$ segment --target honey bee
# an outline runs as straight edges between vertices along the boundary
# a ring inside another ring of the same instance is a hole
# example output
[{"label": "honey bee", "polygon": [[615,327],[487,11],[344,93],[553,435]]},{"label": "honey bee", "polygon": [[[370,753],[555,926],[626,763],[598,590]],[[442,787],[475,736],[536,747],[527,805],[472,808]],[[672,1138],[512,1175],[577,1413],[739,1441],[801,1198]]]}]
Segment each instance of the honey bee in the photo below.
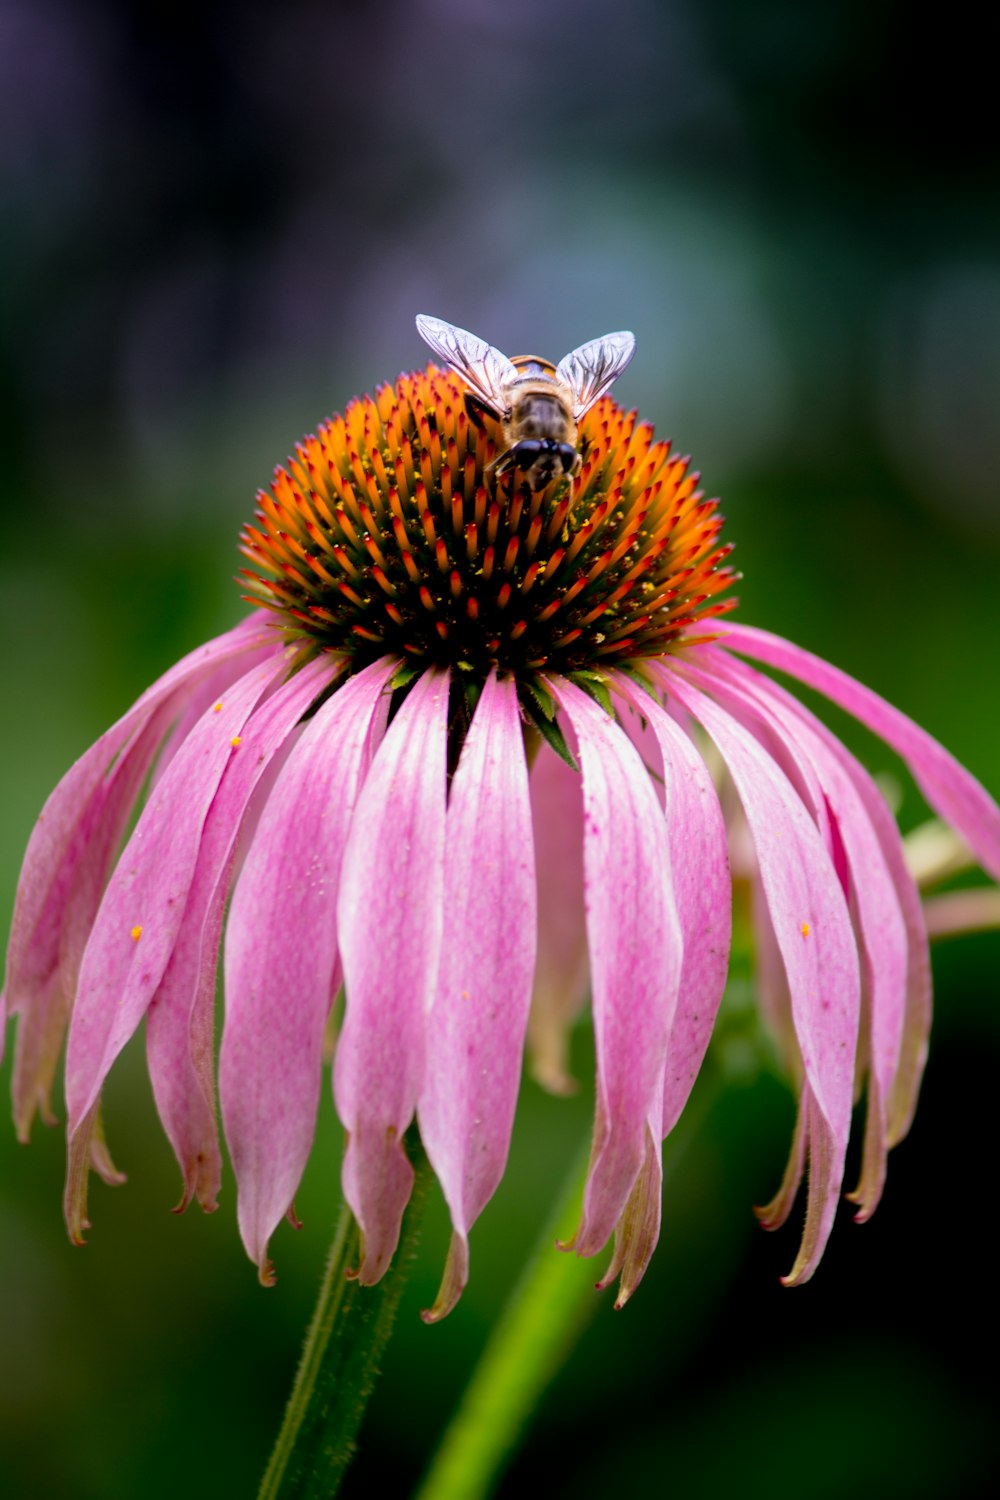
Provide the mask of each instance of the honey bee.
[{"label": "honey bee", "polygon": [[528,487],[535,492],[562,475],[575,476],[583,460],[577,448],[577,426],[585,414],[611,386],[633,358],[636,340],[631,332],[616,332],[588,342],[563,357],[558,365],[532,355],[511,359],[470,332],[428,315],[416,316],[417,331],[435,354],[467,383],[466,404],[471,419],[481,426],[481,411],[488,412],[501,423],[504,447],[494,462],[498,475],[514,468],[522,470]]}]

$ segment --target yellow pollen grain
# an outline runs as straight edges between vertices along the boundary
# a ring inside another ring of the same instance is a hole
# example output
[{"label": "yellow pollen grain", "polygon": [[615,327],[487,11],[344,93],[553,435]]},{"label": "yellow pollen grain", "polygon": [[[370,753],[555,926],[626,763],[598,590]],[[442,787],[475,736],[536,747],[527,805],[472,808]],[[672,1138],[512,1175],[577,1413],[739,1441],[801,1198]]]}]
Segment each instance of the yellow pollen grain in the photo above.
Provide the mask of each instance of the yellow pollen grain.
[{"label": "yellow pollen grain", "polygon": [[134,942],[138,942],[142,934],[143,928],[141,925],[136,925],[132,927],[130,934]]},{"label": "yellow pollen grain", "polygon": [[235,748],[239,747],[242,741],[241,736],[234,736],[230,742],[232,747]]},{"label": "yellow pollen grain", "polygon": [[800,929],[802,936],[805,938],[809,937],[810,933],[810,924],[807,922],[803,922]]},{"label": "yellow pollen grain", "polygon": [[221,701],[215,704],[213,708],[213,712],[217,713],[221,712],[223,706]]}]

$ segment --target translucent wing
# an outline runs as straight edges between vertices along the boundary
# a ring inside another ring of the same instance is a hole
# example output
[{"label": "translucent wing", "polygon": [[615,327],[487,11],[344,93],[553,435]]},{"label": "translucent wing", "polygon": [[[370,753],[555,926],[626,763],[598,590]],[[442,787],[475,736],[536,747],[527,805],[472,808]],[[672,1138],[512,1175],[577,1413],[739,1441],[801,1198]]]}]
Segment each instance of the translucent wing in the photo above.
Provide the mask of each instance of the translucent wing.
[{"label": "translucent wing", "polygon": [[556,375],[571,388],[575,396],[574,419],[578,422],[583,416],[610,387],[631,361],[635,350],[635,340],[632,332],[620,331],[586,343],[565,356],[557,366]]},{"label": "translucent wing", "polygon": [[505,355],[468,331],[428,315],[417,315],[416,324],[418,332],[434,353],[464,379],[484,404],[498,417],[503,416],[508,404],[503,389],[518,377],[517,369]]}]

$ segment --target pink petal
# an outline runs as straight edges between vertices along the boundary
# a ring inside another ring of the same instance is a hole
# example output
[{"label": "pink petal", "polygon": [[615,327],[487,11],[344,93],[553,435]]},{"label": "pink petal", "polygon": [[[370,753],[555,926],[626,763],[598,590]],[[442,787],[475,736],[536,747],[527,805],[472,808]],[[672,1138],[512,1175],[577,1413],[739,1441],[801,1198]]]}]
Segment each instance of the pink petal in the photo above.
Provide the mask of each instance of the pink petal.
[{"label": "pink petal", "polygon": [[985,870],[1000,881],[1000,809],[981,784],[934,739],[899,710],[831,664],[769,632],[754,627],[726,624],[722,641],[727,646],[799,678],[843,707],[888,743],[906,761],[930,805],[963,836]]},{"label": "pink petal", "polygon": [[584,900],[582,783],[580,776],[543,743],[539,748],[530,774],[530,782],[538,903],[538,936],[534,991],[527,1036],[532,1076],[553,1093],[568,1093],[576,1087],[568,1071],[568,1040],[570,1027],[585,1005],[588,992],[588,970]]},{"label": "pink petal", "polygon": [[[863,1204],[860,1217],[869,1217],[877,1201],[885,1171],[885,1152],[903,1138],[911,1124],[928,1051],[932,992],[929,948],[920,896],[905,859],[897,825],[885,799],[868,772],[851,756],[826,726],[774,682],[760,677],[770,696],[778,695],[818,735],[852,782],[880,847],[882,859],[892,881],[897,906],[905,928],[906,975],[899,1043],[890,1039],[889,1048],[898,1052],[894,1068],[883,1067],[881,1085],[877,1073],[870,1082],[862,1177],[858,1190],[849,1196]],[[766,947],[758,945],[758,982],[763,998],[767,998]],[[873,1048],[885,1058],[885,1042]],[[900,1024],[892,1020],[893,1031]]]},{"label": "pink petal", "polygon": [[684,730],[652,699],[624,679],[616,686],[646,719],[660,751],[665,795],[665,812],[676,907],[684,944],[678,1001],[668,1043],[661,1136],[667,1136],[681,1115],[705,1055],[727,979],[731,933],[732,893],[725,825],[715,786],[701,755]]},{"label": "pink petal", "polygon": [[837,821],[848,869],[850,891],[856,904],[862,945],[862,968],[866,998],[870,1128],[866,1133],[865,1167],[862,1182],[860,1218],[870,1217],[879,1199],[885,1175],[886,1131],[883,1105],[893,1090],[901,1051],[907,983],[907,933],[896,890],[880,841],[850,770],[861,771],[847,751],[789,695],[761,674],[719,652],[720,664],[744,701],[755,705],[775,723],[793,751],[810,762]]},{"label": "pink petal", "polygon": [[14,1117],[19,1139],[27,1141],[37,1108],[47,1122],[52,1122],[49,1102],[66,1026],[77,987],[80,965],[107,879],[135,801],[169,721],[171,708],[169,703],[157,709],[122,752],[91,800],[73,836],[72,844],[53,883],[32,944],[17,964],[10,967],[11,1006],[19,1015],[13,1082]]},{"label": "pink petal", "polygon": [[664,1060],[676,1003],[682,961],[681,934],[673,897],[666,827],[646,768],[625,732],[577,686],[560,679],[551,684],[577,736],[583,777],[585,886],[597,1064],[597,1099],[594,1141],[577,1248],[581,1255],[597,1254],[620,1218],[645,1158],[647,1122],[661,1119]]},{"label": "pink petal", "polygon": [[288,666],[283,654],[255,668],[231,689],[218,712],[209,711],[190,734],[145,808],[108,885],[82,961],[78,996],[71,1021],[66,1064],[66,1093],[71,1135],[92,1110],[112,1062],[139,1023],[165,971],[181,923],[197,859],[204,821],[229,759],[240,751],[237,742],[255,705],[272,680]]},{"label": "pink petal", "polygon": [[383,659],[347,680],[307,722],[268,799],[233,896],[225,943],[226,1010],[220,1062],[220,1090],[224,1127],[238,1185],[238,1216],[243,1243],[265,1282],[271,1279],[266,1247],[273,1230],[289,1210],[313,1141],[322,1072],[322,1046],[337,953],[337,898],[345,840],[356,800],[384,721],[382,692],[397,663]]},{"label": "pink petal", "polygon": [[[891,1148],[904,1137],[912,1121],[927,1055],[932,1011],[932,981],[928,938],[919,891],[908,868],[895,819],[880,790],[865,769],[840,747],[847,772],[851,776],[881,845],[882,852],[891,876],[906,930],[907,968],[901,1048],[890,1092],[885,1101],[885,1144]],[[837,743],[829,731],[824,731],[833,745]]]},{"label": "pink petal", "polygon": [[414,1176],[402,1140],[413,1117],[423,1077],[425,1017],[433,1001],[442,933],[447,754],[448,675],[428,669],[413,687],[389,727],[361,791],[345,849],[337,916],[346,993],[345,1021],[336,1052],[334,1075],[337,1107],[348,1134],[343,1167],[343,1190],[362,1230],[363,1256],[358,1279],[373,1285],[383,1274],[396,1247],[402,1217]]},{"label": "pink petal", "polygon": [[754,986],[758,1008],[779,1049],[782,1061],[795,1087],[801,1089],[802,1065],[795,1033],[787,975],[770,916],[757,865],[754,858],[750,894],[754,965]]},{"label": "pink petal", "polygon": [[1000,890],[996,887],[976,887],[958,890],[927,899],[924,910],[927,930],[931,937],[943,937],[1000,927]]},{"label": "pink petal", "polygon": [[200,719],[252,666],[264,660],[280,648],[284,641],[271,630],[262,630],[260,618],[246,623],[255,625],[258,643],[254,648],[221,661],[185,695],[183,707],[166,740],[157,759],[151,783],[151,791],[165,772],[177,750]]},{"label": "pink petal", "polygon": [[497,1187],[505,1168],[519,1084],[535,957],[536,896],[527,769],[514,678],[499,681],[492,671],[484,687],[450,787],[446,826],[444,904],[451,941],[445,943],[427,1029],[424,1080],[418,1107],[421,1137],[448,1204],[456,1238],[450,1274],[426,1320],[436,1321],[452,1309],[467,1276],[467,1232]]},{"label": "pink petal", "polygon": [[180,1209],[196,1194],[205,1210],[214,1209],[221,1165],[214,1110],[214,1006],[218,950],[237,839],[249,800],[286,739],[309,706],[331,680],[337,665],[326,656],[304,666],[258,708],[243,729],[239,754],[230,758],[205,822],[194,875],[182,925],[166,971],[147,1012],[147,1052],[150,1075],[160,1117],[180,1164],[184,1186]]},{"label": "pink petal", "polygon": [[[51,794],[35,826],[24,859],[15,904],[7,960],[5,994],[11,1014],[28,1005],[38,986],[47,987],[67,950],[79,950],[78,933],[89,931],[120,834],[158,743],[172,719],[202,680],[229,661],[255,652],[270,643],[277,652],[281,641],[259,616],[199,648],[169,670],[74,765]],[[72,996],[79,951],[64,974],[64,991]],[[64,932],[71,907],[73,934]]]},{"label": "pink petal", "polygon": [[[675,671],[664,671],[661,680],[710,734],[728,765],[754,839],[761,879],[790,986],[794,1022],[808,1087],[816,1102],[815,1129],[810,1132],[811,1163],[809,1200],[802,1248],[787,1281],[796,1284],[813,1274],[834,1221],[850,1124],[860,993],[858,960],[845,899],[832,860],[814,823],[778,766],[745,727]],[[716,683],[691,670],[690,677],[714,692]]]}]

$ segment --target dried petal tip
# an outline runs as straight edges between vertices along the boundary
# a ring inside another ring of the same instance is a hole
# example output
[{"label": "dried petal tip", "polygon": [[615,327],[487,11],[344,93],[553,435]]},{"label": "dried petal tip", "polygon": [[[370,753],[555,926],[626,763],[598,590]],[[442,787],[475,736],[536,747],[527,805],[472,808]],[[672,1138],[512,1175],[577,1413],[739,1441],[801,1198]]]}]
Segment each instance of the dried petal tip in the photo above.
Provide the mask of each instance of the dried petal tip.
[{"label": "dried petal tip", "polygon": [[644,1275],[659,1237],[661,1214],[662,1170],[658,1133],[648,1128],[644,1162],[615,1231],[614,1253],[603,1277],[597,1284],[597,1290],[602,1290],[620,1275],[620,1284],[614,1307],[620,1311],[633,1295]]},{"label": "dried petal tip", "polygon": [[800,1100],[791,1148],[782,1181],[774,1197],[766,1204],[753,1206],[753,1212],[764,1229],[770,1231],[777,1230],[786,1222],[793,1206],[805,1168],[807,1144],[807,1132],[806,1128],[807,1114],[804,1101]]},{"label": "dried petal tip", "polygon": [[424,1323],[432,1324],[441,1320],[454,1309],[468,1281],[469,1261],[467,1236],[456,1231],[452,1235],[449,1250],[439,1291],[432,1307],[420,1313]]},{"label": "dried petal tip", "polygon": [[261,1286],[267,1288],[273,1287],[276,1283],[277,1278],[274,1268],[273,1263],[269,1258],[265,1257],[260,1263],[258,1269],[258,1279]]},{"label": "dried petal tip", "polygon": [[100,1106],[98,1101],[70,1133],[67,1154],[67,1173],[63,1204],[65,1221],[71,1242],[78,1246],[85,1243],[84,1233],[92,1227],[86,1213],[90,1170],[96,1171],[108,1186],[120,1186],[128,1179],[114,1165],[105,1141],[100,1116]]}]

